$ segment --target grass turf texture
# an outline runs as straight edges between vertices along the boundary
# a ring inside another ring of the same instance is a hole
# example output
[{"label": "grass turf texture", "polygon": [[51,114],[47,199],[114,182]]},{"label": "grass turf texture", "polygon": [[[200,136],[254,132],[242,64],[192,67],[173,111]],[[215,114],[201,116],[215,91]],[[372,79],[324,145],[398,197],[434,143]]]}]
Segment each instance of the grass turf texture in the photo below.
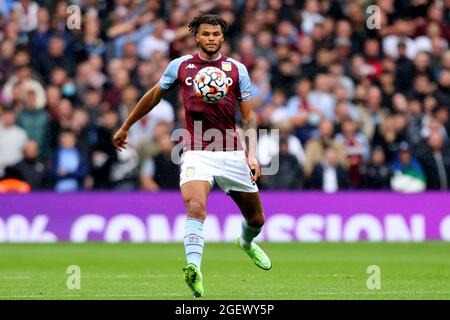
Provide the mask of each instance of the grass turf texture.
[{"label": "grass turf texture", "polygon": [[[204,299],[422,299],[450,299],[450,243],[437,242],[415,243],[265,243],[261,245],[272,259],[273,267],[269,272],[256,267],[247,256],[232,243],[207,243],[202,268],[205,290]],[[137,244],[123,243],[117,244],[95,243],[79,244],[60,243],[56,244],[0,244],[0,299],[193,299],[191,294],[183,279],[182,268],[186,265],[183,244]],[[81,269],[81,290],[69,290],[66,286],[67,277],[66,270],[69,265],[78,265]],[[366,272],[368,265],[378,265],[381,269],[381,290],[369,290],[365,284],[369,276]]]}]

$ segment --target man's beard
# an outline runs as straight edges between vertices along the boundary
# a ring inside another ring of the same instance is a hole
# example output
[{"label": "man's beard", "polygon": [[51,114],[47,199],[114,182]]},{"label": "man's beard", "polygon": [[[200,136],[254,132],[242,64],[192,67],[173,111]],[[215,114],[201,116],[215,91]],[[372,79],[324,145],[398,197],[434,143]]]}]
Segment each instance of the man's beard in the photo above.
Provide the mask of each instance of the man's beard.
[{"label": "man's beard", "polygon": [[200,47],[207,55],[212,56],[218,52],[221,48],[221,44],[218,44],[216,49],[213,50],[209,49],[208,48],[205,44],[205,46],[200,46]]}]

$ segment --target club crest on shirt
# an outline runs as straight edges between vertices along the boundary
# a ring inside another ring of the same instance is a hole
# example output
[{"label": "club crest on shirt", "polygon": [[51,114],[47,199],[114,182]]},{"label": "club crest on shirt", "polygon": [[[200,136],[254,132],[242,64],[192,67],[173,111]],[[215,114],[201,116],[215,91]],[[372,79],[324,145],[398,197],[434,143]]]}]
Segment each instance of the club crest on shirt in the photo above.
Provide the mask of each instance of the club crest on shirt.
[{"label": "club crest on shirt", "polygon": [[225,71],[231,71],[232,67],[231,62],[229,62],[223,61],[222,64],[222,70]]}]

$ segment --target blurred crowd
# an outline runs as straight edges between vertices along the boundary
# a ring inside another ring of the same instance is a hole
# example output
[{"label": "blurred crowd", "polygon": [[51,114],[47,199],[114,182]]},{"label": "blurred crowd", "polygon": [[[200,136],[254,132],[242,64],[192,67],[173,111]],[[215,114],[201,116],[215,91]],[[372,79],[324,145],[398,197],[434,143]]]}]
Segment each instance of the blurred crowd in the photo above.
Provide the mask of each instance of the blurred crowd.
[{"label": "blurred crowd", "polygon": [[[177,90],[172,90],[151,113],[133,126],[129,133],[129,147],[121,153],[115,150],[111,141],[112,136],[144,93],[158,82],[163,71],[172,59],[196,51],[196,41],[187,31],[187,23],[201,10],[219,14],[230,24],[221,53],[241,61],[249,69],[259,129],[279,129],[280,139],[270,134],[259,136],[258,157],[262,167],[279,166],[278,174],[262,177],[258,185],[264,189],[315,189],[327,192],[349,189],[369,189],[402,191],[445,190],[450,188],[449,108],[450,102],[450,0],[374,0],[180,0],[167,1],[153,0],[1,0],[0,7],[0,190],[45,190],[68,191],[100,189],[119,190],[145,190],[178,189],[179,168],[169,157],[174,143],[169,136],[173,130],[184,126],[184,109]],[[374,15],[366,9],[371,5],[377,5]]]}]

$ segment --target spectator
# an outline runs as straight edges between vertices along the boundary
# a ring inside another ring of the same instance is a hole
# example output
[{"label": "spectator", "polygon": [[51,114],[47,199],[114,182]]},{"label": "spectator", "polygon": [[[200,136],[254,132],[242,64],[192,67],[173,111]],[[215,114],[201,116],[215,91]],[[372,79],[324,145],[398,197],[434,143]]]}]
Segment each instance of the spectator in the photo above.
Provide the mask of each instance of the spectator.
[{"label": "spectator", "polygon": [[[279,146],[280,146],[277,133],[271,131],[266,134],[260,136],[257,147],[257,154],[258,160],[261,166],[271,166],[271,161],[279,152]],[[289,121],[279,122],[280,123],[273,124],[273,129],[279,129],[278,133],[282,136],[287,140],[288,147],[288,151],[291,155],[295,156],[299,165],[303,166],[305,162],[305,154],[301,142],[293,133],[293,128]]]},{"label": "spectator", "polygon": [[3,20],[8,20],[11,10],[12,12],[13,4],[13,0],[7,0],[0,2],[0,18],[5,19]]},{"label": "spectator", "polygon": [[[99,19],[96,14],[97,13],[92,14],[86,13],[86,18],[84,22],[83,47],[85,53],[87,57],[94,55],[101,55],[105,53],[106,47],[102,39],[99,37],[100,33],[100,23]],[[92,10],[88,12],[93,12]]]},{"label": "spectator", "polygon": [[406,138],[398,131],[395,121],[395,116],[391,115],[391,116],[386,117],[380,125],[379,130],[379,134],[375,135],[372,141],[373,145],[378,145],[382,147],[386,156],[386,160],[391,163],[395,157],[398,151],[398,147],[401,141],[402,141]]},{"label": "spectator", "polygon": [[[268,187],[273,190],[291,190],[300,189],[303,185],[303,170],[296,157],[289,152],[288,143],[288,137],[282,136],[280,140],[278,159],[279,168],[276,174],[269,176],[269,182]],[[271,163],[275,163],[276,159],[272,159]]]},{"label": "spectator", "polygon": [[38,15],[39,5],[35,1],[29,0],[18,0],[15,4],[13,11],[13,15],[17,16],[20,24],[20,31],[27,33],[33,31],[37,28],[38,24]]},{"label": "spectator", "polygon": [[43,78],[46,83],[49,83],[49,77],[53,68],[58,67],[64,68],[71,77],[75,74],[75,61],[69,56],[65,54],[65,48],[66,44],[64,38],[54,35],[49,40],[47,52],[46,52],[40,57],[38,65],[38,72]]},{"label": "spectator", "polygon": [[403,17],[399,17],[394,23],[393,28],[393,34],[387,36],[383,38],[383,48],[384,54],[395,58],[399,56],[399,44],[405,47],[406,53],[407,58],[412,60],[415,57],[417,49],[414,40],[410,38],[408,32],[412,29],[411,22]]},{"label": "spectator", "polygon": [[21,161],[23,157],[23,148],[27,140],[27,132],[15,124],[16,120],[16,113],[14,109],[10,107],[3,107],[3,110],[1,114],[0,123],[0,177],[4,176],[4,171],[7,166],[13,165]]},{"label": "spectator", "polygon": [[130,146],[121,152],[117,152],[117,160],[112,164],[110,172],[111,176],[110,179],[112,190],[119,191],[132,191],[138,189],[139,165],[139,157],[137,151]]},{"label": "spectator", "polygon": [[84,186],[85,180],[89,172],[89,165],[87,157],[77,148],[77,139],[75,133],[69,130],[63,130],[58,137],[59,143],[52,161],[52,174],[54,181],[54,189],[59,192],[63,192],[76,191],[82,189]]},{"label": "spectator", "polygon": [[6,169],[9,173],[10,177],[12,176],[17,179],[28,183],[32,191],[47,189],[50,187],[49,174],[46,167],[45,163],[38,159],[39,153],[39,148],[37,143],[32,140],[28,140],[24,146],[23,152],[24,156],[23,160],[13,166],[9,167]]},{"label": "spectator", "polygon": [[315,59],[314,52],[315,48],[314,47],[314,41],[310,36],[304,35],[301,37],[299,37],[297,44],[298,49],[301,55],[301,66],[302,73],[305,77],[312,78],[316,75],[318,71],[318,67]]},{"label": "spectator", "polygon": [[270,66],[268,61],[264,58],[255,59],[255,66],[250,73],[250,78],[252,85],[251,84],[252,95],[254,99],[255,107],[257,112],[263,108],[266,103],[270,102],[272,92],[269,79],[270,77],[269,72]]},{"label": "spectator", "polygon": [[328,119],[324,119],[320,124],[319,129],[319,135],[317,138],[309,140],[306,146],[305,151],[305,155],[306,159],[304,167],[304,173],[306,177],[310,177],[311,174],[315,165],[319,163],[324,157],[325,151],[329,146],[332,146],[337,155],[338,163],[344,167],[348,166],[347,165],[347,161],[343,146],[333,138],[334,134],[334,125],[332,121]]},{"label": "spectator", "polygon": [[92,167],[92,175],[94,182],[93,189],[110,189],[112,186],[111,177],[112,179],[112,172],[111,172],[113,164],[117,162],[118,154],[112,143],[112,139],[113,135],[117,129],[119,122],[118,114],[115,112],[110,110],[103,113],[99,119],[99,125],[97,129],[97,142],[92,151],[91,161]]},{"label": "spectator", "polygon": [[[36,105],[37,109],[41,109],[45,106],[46,102],[46,98],[45,91],[43,86],[34,76],[31,69],[28,65],[22,64],[18,64],[15,69],[15,73],[9,77],[3,88],[3,94],[7,101],[12,103],[17,102],[17,98],[23,100],[27,95],[27,91],[33,91],[36,96]],[[15,89],[19,89],[19,92],[14,92]]]},{"label": "spectator", "polygon": [[419,159],[424,171],[428,190],[448,190],[450,185],[450,150],[448,145],[437,131],[430,134],[427,140],[427,144],[423,151],[419,155]]},{"label": "spectator", "polygon": [[118,69],[112,76],[112,82],[109,88],[105,92],[102,100],[109,103],[116,111],[122,102],[122,92],[130,83],[130,76],[126,69]]},{"label": "spectator", "polygon": [[258,113],[259,126],[265,128],[270,127],[271,123],[277,123],[285,121],[289,121],[290,117],[286,107],[286,93],[280,89],[276,89],[272,92],[270,101],[260,110],[256,110]]},{"label": "spectator", "polygon": [[397,89],[401,91],[405,91],[409,89],[412,84],[412,80],[414,73],[414,67],[412,62],[406,54],[406,44],[403,42],[399,42],[397,46],[398,48],[398,54],[396,60],[396,83]]},{"label": "spectator", "polygon": [[317,23],[319,23],[323,22],[324,18],[323,17],[320,13],[320,5],[319,1],[315,0],[307,0],[304,5],[301,16],[302,20],[301,29],[301,31],[307,34],[312,34],[314,27]]},{"label": "spectator", "polygon": [[257,35],[255,47],[255,55],[257,56],[261,56],[265,58],[269,61],[271,65],[275,64],[277,59],[274,51],[273,48],[274,41],[272,32],[268,29],[262,29]]},{"label": "spectator", "polygon": [[99,122],[100,112],[99,107],[102,101],[102,93],[94,88],[92,87],[88,87],[84,95],[83,104],[83,108],[88,112],[90,120],[93,124],[97,126]]},{"label": "spectator", "polygon": [[33,64],[33,68],[37,71],[39,66],[37,65],[42,54],[46,52],[48,48],[48,44],[52,34],[52,30],[50,28],[50,18],[49,11],[44,7],[40,7],[37,14],[37,28],[29,34],[30,41],[29,42],[31,49],[31,59]]},{"label": "spectator", "polygon": [[311,83],[309,79],[301,78],[296,85],[296,95],[291,97],[288,101],[286,107],[286,114],[291,120],[296,129],[296,136],[303,142],[307,141],[312,135],[321,120],[322,115],[319,109],[314,104],[315,102],[312,97],[311,92]]},{"label": "spectator", "polygon": [[444,129],[443,135],[447,140],[450,136],[450,114],[449,116],[450,111],[448,107],[444,106],[440,105],[442,106],[438,106],[433,110],[434,116],[437,121]]},{"label": "spectator", "polygon": [[0,85],[3,85],[6,81],[8,77],[8,75],[13,73],[14,70],[13,59],[16,49],[15,43],[13,41],[9,40],[4,40],[0,45]]},{"label": "spectator", "polygon": [[153,191],[157,191],[163,189],[179,189],[179,166],[172,161],[171,152],[172,154],[173,143],[169,134],[164,134],[158,138],[159,151],[157,155],[152,158],[145,159],[142,165],[140,175],[141,186],[144,190]]},{"label": "spectator", "polygon": [[155,127],[158,122],[166,122],[172,126],[173,126],[175,117],[173,108],[167,100],[162,99],[158,105],[152,110],[151,114],[148,114],[144,117],[130,129],[128,137],[129,143],[137,149],[139,149],[144,143],[152,138],[154,133]]},{"label": "spectator", "polygon": [[445,106],[450,107],[450,68],[448,69],[442,69],[439,78],[438,83],[438,87],[435,93],[435,96],[438,101],[438,103]]},{"label": "spectator", "polygon": [[314,89],[308,96],[309,101],[313,104],[315,109],[324,117],[331,119],[333,118],[335,103],[335,96],[331,93],[332,85],[332,77],[327,74],[323,73],[317,75],[314,82]]},{"label": "spectator", "polygon": [[172,30],[167,30],[165,22],[162,20],[157,20],[154,24],[154,29],[152,33],[144,38],[138,45],[138,54],[141,59],[148,60],[152,57],[152,54],[156,51],[160,51],[164,53],[168,53],[170,43],[175,40],[175,34]]},{"label": "spectator", "polygon": [[309,187],[312,189],[316,189],[321,190],[328,193],[332,193],[341,190],[351,189],[351,183],[347,173],[343,166],[338,163],[337,152],[332,146],[328,146],[325,150],[323,159],[319,163],[314,166],[311,176],[309,180]]},{"label": "spectator", "polygon": [[37,142],[41,152],[40,156],[44,159],[48,159],[50,150],[49,149],[49,129],[50,119],[48,114],[45,110],[37,108],[36,93],[33,91],[28,91],[26,100],[25,109],[18,115],[17,120],[17,125],[25,130],[29,138]]},{"label": "spectator", "polygon": [[411,151],[409,146],[407,142],[402,142],[399,146],[399,151],[397,156],[394,160],[392,164],[392,169],[393,175],[391,179],[391,187],[394,191],[405,192],[419,192],[424,190],[426,186],[426,178],[424,174],[423,170],[420,164]]},{"label": "spectator", "polygon": [[386,162],[385,155],[382,147],[378,146],[373,149],[370,162],[366,164],[361,167],[362,181],[361,187],[365,189],[378,190],[389,190],[390,188],[391,170],[389,166]]},{"label": "spectator", "polygon": [[369,159],[370,147],[367,139],[363,133],[359,131],[357,123],[349,118],[342,123],[342,133],[338,133],[336,136],[336,141],[344,146],[344,151],[346,155],[348,163],[348,170],[353,186],[357,188],[361,187],[362,181],[362,177],[360,171],[360,166]]},{"label": "spectator", "polygon": [[372,86],[367,90],[363,92],[363,95],[366,91],[366,96],[361,99],[363,99],[362,103],[357,105],[358,117],[361,122],[361,128],[368,140],[374,142],[373,139],[375,139],[379,134],[380,127],[387,115],[387,111],[382,105],[382,96],[381,91],[378,87]]},{"label": "spectator", "polygon": [[106,110],[101,117],[101,126],[98,132],[98,144],[94,149],[92,156],[92,160],[94,168],[94,188],[103,188],[108,187],[113,190],[120,191],[130,191],[138,189],[139,165],[139,156],[137,151],[130,144],[127,149],[121,151],[117,151],[112,144],[112,137],[119,126],[119,116],[117,112],[113,110]]},{"label": "spectator", "polygon": [[421,129],[423,116],[422,111],[422,105],[419,100],[411,99],[407,103],[407,111],[409,117],[406,130],[407,130],[407,136],[412,146],[412,147],[416,147],[421,141],[420,131]]},{"label": "spectator", "polygon": [[369,70],[367,76],[372,80],[377,80],[382,72],[382,65],[380,49],[380,45],[377,39],[369,38],[364,41],[364,48],[365,64]]}]

